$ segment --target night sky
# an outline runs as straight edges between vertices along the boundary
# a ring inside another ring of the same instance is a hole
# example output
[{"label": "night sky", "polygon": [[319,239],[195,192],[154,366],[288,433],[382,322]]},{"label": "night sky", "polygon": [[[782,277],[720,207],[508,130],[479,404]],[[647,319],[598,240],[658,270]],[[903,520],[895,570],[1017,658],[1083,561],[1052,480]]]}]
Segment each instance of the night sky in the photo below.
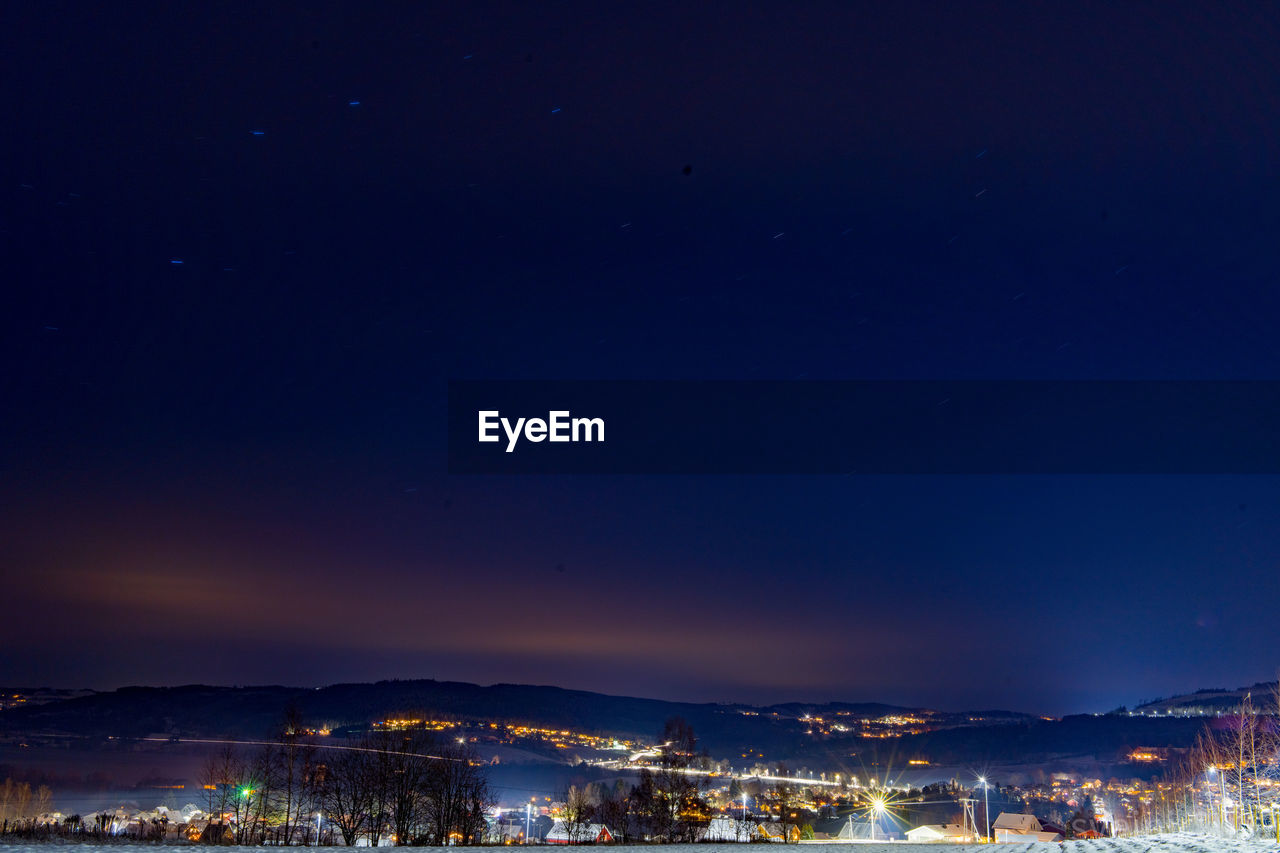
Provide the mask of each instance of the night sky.
[{"label": "night sky", "polygon": [[16,2],[0,11],[6,132],[0,134],[0,683],[109,688],[125,684],[319,684],[395,677],[539,683],[661,698],[728,701],[865,700],[1065,713],[1274,677],[1280,646],[1268,603],[1280,600],[1280,481],[1270,476],[449,476],[445,471],[445,390],[448,379],[1280,379],[1280,12],[1265,4],[1088,3],[270,4],[93,4]]}]

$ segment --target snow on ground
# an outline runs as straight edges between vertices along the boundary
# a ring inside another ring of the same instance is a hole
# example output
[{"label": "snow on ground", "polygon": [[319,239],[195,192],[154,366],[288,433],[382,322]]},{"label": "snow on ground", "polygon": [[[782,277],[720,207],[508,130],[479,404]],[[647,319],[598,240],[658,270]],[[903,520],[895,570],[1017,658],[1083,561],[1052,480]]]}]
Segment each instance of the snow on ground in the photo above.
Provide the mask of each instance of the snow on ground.
[{"label": "snow on ground", "polygon": [[[1093,853],[1232,853],[1262,853],[1278,849],[1275,840],[1243,840],[1191,834],[1164,834],[1147,836],[1059,842],[1025,842],[982,845],[934,843],[916,844],[901,842],[820,843],[793,845],[778,845],[779,851],[802,849],[810,853],[965,853]],[[773,845],[725,843],[702,843],[671,845],[602,845],[600,849],[609,853],[756,853]],[[188,847],[203,849],[201,845],[171,844],[123,844],[114,842],[104,846],[114,853],[151,853],[171,847]],[[0,853],[40,853],[52,845],[62,846],[55,842],[15,844],[0,842]],[[260,847],[219,846],[213,849],[227,853],[244,853],[265,849]],[[409,848],[413,850],[437,850],[458,853],[459,848]],[[71,842],[79,847],[96,847],[93,843]],[[337,853],[342,847],[326,847],[327,853]],[[583,845],[582,850],[592,849],[590,845]]]},{"label": "snow on ground", "polygon": [[[808,853],[1116,853],[1257,853],[1277,850],[1276,841],[1231,839],[1191,834],[1160,835],[1061,842],[1031,842],[982,845],[954,844],[914,844],[902,842],[829,843],[790,845],[778,845],[779,851],[800,849]],[[759,853],[773,845],[722,843],[643,846],[603,845],[600,853]],[[200,845],[111,844],[105,846],[112,853],[152,853],[174,847],[204,848]],[[50,843],[14,844],[0,843],[0,853],[41,853],[49,848]],[[261,853],[262,847],[222,847],[211,848],[224,853],[247,853],[252,850]],[[459,853],[459,848],[409,848],[413,850],[438,850]],[[324,848],[325,853],[336,853],[343,848]],[[79,847],[93,847],[97,845],[75,843]],[[296,848],[300,853],[311,848]],[[591,846],[583,846],[584,853]]]}]

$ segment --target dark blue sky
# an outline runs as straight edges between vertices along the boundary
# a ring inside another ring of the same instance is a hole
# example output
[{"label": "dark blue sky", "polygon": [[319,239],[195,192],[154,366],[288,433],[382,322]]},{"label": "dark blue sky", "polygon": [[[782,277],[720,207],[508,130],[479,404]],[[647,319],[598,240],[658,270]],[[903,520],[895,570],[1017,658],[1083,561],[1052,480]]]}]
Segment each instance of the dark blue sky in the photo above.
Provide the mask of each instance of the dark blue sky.
[{"label": "dark blue sky", "polygon": [[1280,653],[1261,603],[1280,595],[1280,498],[1275,477],[450,477],[444,473],[444,382],[454,378],[1280,378],[1280,261],[1272,245],[1280,223],[1280,16],[1256,4],[1074,4],[1051,13],[1023,4],[389,4],[94,8],[83,4],[14,3],[2,13],[8,133],[0,137],[0,356],[0,533],[7,598],[24,604],[0,623],[1,681],[63,684],[325,682],[398,676],[535,682],[680,699],[840,698],[1068,711],[1271,677]]}]

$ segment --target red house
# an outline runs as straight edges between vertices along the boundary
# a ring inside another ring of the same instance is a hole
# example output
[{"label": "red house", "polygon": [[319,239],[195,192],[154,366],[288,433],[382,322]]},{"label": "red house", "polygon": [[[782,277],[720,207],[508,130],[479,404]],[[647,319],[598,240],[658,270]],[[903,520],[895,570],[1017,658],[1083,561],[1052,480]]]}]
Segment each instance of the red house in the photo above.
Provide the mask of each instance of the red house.
[{"label": "red house", "polygon": [[545,841],[549,844],[584,844],[605,843],[614,841],[612,834],[604,824],[596,823],[582,825],[576,828],[572,837],[562,821],[557,820],[547,835]]}]

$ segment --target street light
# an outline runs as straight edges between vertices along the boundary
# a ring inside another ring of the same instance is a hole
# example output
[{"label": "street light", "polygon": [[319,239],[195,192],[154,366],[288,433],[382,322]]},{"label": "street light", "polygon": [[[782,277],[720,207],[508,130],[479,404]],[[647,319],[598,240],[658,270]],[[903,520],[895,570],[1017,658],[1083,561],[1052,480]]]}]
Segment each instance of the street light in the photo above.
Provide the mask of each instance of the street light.
[{"label": "street light", "polygon": [[526,803],[526,831],[524,841],[525,845],[529,843],[531,820],[531,815],[532,797],[530,803]]},{"label": "street light", "polygon": [[988,843],[991,839],[991,823],[989,811],[989,784],[985,777],[980,777],[979,782],[984,788],[984,815],[986,826],[986,832],[985,836]]},{"label": "street light", "polygon": [[745,822],[747,818],[746,815],[748,794],[744,793],[742,797],[743,822]]},{"label": "street light", "polygon": [[1212,817],[1216,811],[1213,807],[1213,794],[1212,777],[1216,770],[1215,766],[1211,764],[1206,767],[1207,787],[1206,791],[1207,795],[1206,829],[1212,826]]},{"label": "street light", "polygon": [[[1226,827],[1226,799],[1224,774],[1218,774],[1220,797],[1220,830],[1225,833]],[[1215,765],[1208,766],[1208,773],[1213,776],[1217,770]]]},{"label": "street light", "polygon": [[883,798],[878,796],[872,799],[871,803],[872,807],[871,824],[871,841],[875,841],[875,836],[876,826],[880,817],[885,812],[885,802]]}]

